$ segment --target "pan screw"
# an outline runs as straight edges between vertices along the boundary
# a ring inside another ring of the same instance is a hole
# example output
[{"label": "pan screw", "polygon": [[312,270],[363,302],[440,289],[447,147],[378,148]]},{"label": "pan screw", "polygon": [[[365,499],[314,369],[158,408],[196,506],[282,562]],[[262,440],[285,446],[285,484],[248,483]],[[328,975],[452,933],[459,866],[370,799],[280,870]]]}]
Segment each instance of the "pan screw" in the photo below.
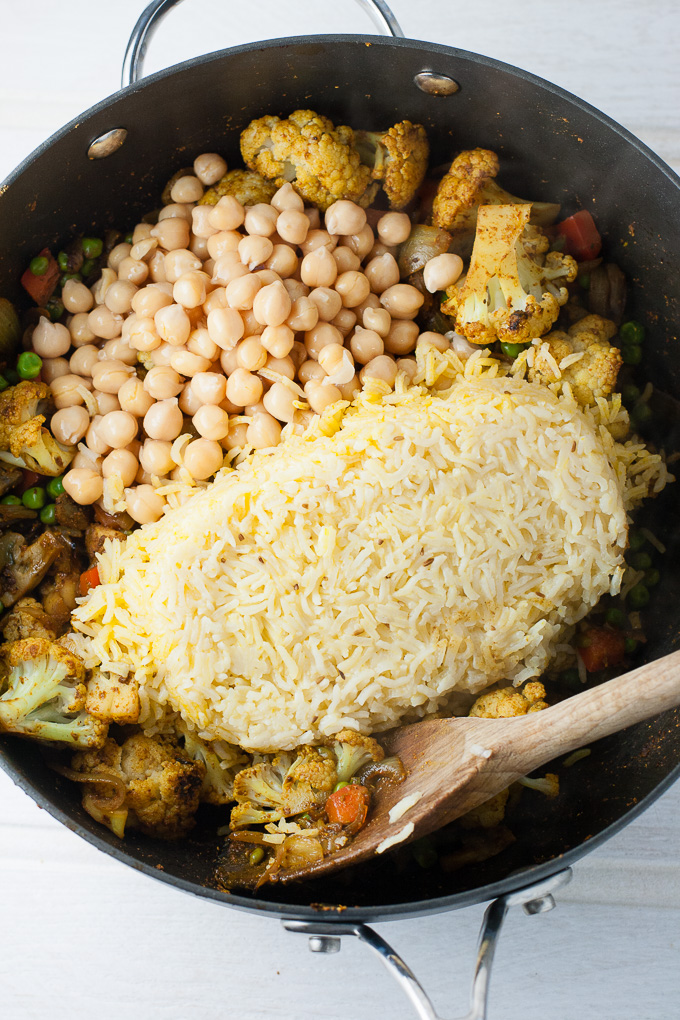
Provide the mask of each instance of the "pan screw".
[{"label": "pan screw", "polygon": [[427,70],[423,70],[414,76],[414,82],[422,91],[430,95],[444,97],[451,95],[458,91],[460,87],[458,83],[449,76]]},{"label": "pan screw", "polygon": [[550,911],[556,906],[556,902],[551,894],[547,894],[546,896],[535,899],[528,902],[523,905],[523,909],[527,915],[534,915]]},{"label": "pan screw", "polygon": [[341,948],[341,938],[334,936],[311,936],[309,939],[309,948],[311,952],[318,953],[323,953],[330,954],[339,952]]},{"label": "pan screw", "polygon": [[99,159],[107,157],[120,148],[124,142],[127,136],[127,130],[124,128],[114,128],[94,139],[87,150],[88,159]]}]

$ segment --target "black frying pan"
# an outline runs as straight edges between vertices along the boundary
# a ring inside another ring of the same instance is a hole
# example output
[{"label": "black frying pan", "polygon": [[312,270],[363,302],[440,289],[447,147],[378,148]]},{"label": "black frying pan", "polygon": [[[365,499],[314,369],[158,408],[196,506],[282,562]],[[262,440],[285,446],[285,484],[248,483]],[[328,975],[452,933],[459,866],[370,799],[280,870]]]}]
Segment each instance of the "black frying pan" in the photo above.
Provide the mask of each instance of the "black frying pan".
[{"label": "black frying pan", "polygon": [[[680,315],[680,276],[672,271],[680,245],[680,180],[653,152],[603,114],[551,84],[510,66],[460,50],[398,38],[323,36],[306,39],[283,39],[229,49],[181,64],[123,89],[58,132],[17,169],[0,189],[0,293],[21,301],[18,279],[29,259],[46,244],[57,248],[75,233],[96,233],[111,225],[126,230],[154,205],[168,176],[204,150],[217,150],[238,166],[238,133],[253,117],[307,107],[354,126],[384,126],[404,117],[425,124],[431,140],[433,166],[463,147],[486,146],[501,154],[501,182],[517,194],[563,203],[565,216],[580,207],[591,209],[606,240],[608,256],[624,269],[632,285],[628,314],[647,325],[645,372],[655,385],[680,399],[676,330]],[[215,835],[216,819],[207,813],[189,840],[167,845],[130,832],[123,844],[81,810],[78,788],[49,771],[36,745],[5,737],[0,743],[0,764],[20,787],[51,814],[100,849],[162,881],[228,905],[310,923],[352,925],[449,909],[513,893],[554,876],[628,823],[671,784],[680,771],[680,716],[675,711],[594,745],[586,766],[562,771],[559,799],[525,798],[512,824],[516,842],[498,857],[450,874],[419,868],[398,854],[312,886],[265,887],[256,898],[222,894],[213,883],[220,842]],[[677,498],[672,487],[646,511],[651,526],[668,546],[663,577],[647,620],[646,658],[662,656],[679,646],[677,605],[680,592]],[[670,415],[652,438],[674,448],[678,439]],[[103,158],[87,157],[92,141],[124,127],[99,145],[111,153]],[[175,0],[152,6],[170,8]]]}]

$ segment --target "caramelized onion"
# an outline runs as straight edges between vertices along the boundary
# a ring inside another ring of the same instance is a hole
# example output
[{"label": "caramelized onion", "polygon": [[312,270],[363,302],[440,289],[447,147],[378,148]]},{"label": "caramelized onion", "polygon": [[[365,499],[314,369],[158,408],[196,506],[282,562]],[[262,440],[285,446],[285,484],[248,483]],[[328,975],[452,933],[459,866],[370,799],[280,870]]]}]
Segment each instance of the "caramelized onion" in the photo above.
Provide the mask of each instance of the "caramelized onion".
[{"label": "caramelized onion", "polygon": [[382,779],[388,780],[392,784],[402,783],[406,775],[404,767],[400,759],[394,755],[377,762],[370,762],[359,771],[354,778],[359,779],[360,783],[370,789],[374,788],[375,784]]},{"label": "caramelized onion", "polygon": [[414,225],[408,238],[400,247],[398,257],[398,265],[401,278],[405,278],[422,269],[428,261],[436,256],[447,252],[451,243],[451,236],[447,231],[437,227],[420,224]]},{"label": "caramelized onion", "polygon": [[113,788],[107,796],[91,793],[88,798],[93,805],[100,810],[108,812],[115,811],[123,804],[126,794],[126,788],[121,778],[112,773],[107,772],[89,773],[80,773],[64,765],[53,763],[50,767],[58,773],[71,781],[86,784],[104,784]]},{"label": "caramelized onion", "polygon": [[607,263],[596,267],[590,274],[590,286],[588,296],[589,312],[611,319],[618,326],[622,323],[626,299],[626,287],[625,276],[622,270],[614,263]]}]

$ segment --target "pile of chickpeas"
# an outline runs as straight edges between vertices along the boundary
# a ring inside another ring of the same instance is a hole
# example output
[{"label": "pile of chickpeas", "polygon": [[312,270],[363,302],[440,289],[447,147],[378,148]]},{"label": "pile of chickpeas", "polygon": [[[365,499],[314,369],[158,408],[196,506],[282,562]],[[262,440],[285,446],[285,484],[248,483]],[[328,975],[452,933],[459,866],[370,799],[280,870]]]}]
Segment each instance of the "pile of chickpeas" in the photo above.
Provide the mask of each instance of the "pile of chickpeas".
[{"label": "pile of chickpeas", "polygon": [[[365,209],[341,199],[327,210],[322,227],[318,209],[306,207],[292,186],[285,183],[268,203],[245,206],[229,195],[212,205],[196,203],[228,169],[219,154],[205,153],[194,160],[194,174],[178,178],[156,224],[138,223],[129,242],[114,246],[98,281],[90,288],[76,279],[65,281],[61,297],[68,316],[65,326],[42,317],[32,333],[32,348],[43,360],[42,378],[51,386],[56,410],[48,426],[58,442],[81,446],[63,481],[65,491],[80,505],[101,502],[107,477],[122,483],[128,514],[140,524],[160,519],[165,502],[157,486],[170,478],[210,479],[224,464],[225,455],[236,449],[276,447],[286,423],[306,427],[313,416],[339,400],[352,400],[367,377],[393,384],[400,369],[413,379],[417,367],[413,355],[419,336],[446,350],[449,342],[438,333],[420,334],[415,318],[425,298],[416,287],[401,282],[395,252],[412,230],[408,214],[388,211],[377,220],[376,234],[368,222]],[[443,254],[428,262],[423,275],[429,291],[443,290],[459,277],[463,265],[457,255]]]}]

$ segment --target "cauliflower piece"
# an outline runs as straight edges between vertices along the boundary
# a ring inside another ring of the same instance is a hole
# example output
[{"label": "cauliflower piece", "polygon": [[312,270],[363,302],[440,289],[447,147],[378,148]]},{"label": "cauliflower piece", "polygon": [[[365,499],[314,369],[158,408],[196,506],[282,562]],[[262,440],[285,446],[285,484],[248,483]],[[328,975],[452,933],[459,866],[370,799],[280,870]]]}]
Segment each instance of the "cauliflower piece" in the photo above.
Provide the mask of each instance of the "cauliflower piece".
[{"label": "cauliflower piece", "polygon": [[524,715],[530,712],[538,711],[548,707],[545,697],[546,693],[543,684],[537,681],[533,681],[525,684],[522,691],[510,686],[492,691],[481,695],[473,704],[468,714],[475,717],[488,718],[507,718]]},{"label": "cauliflower piece", "polygon": [[[164,839],[182,838],[194,825],[205,771],[203,762],[190,760],[172,739],[160,736],[150,737],[141,732],[128,737],[120,746],[110,737],[99,750],[75,753],[72,762],[73,770],[93,780],[84,787],[83,808],[97,820],[107,825],[122,838],[126,824],[139,829],[147,835]],[[103,783],[107,777],[116,782],[121,794],[107,805],[96,797],[97,776]]]},{"label": "cauliflower piece", "polygon": [[0,731],[16,733],[42,740],[68,743],[84,747],[100,747],[106,739],[107,725],[93,718],[86,710],[85,669],[81,661],[68,650],[46,638],[27,638],[11,642],[2,647],[2,655],[8,671],[0,688]]},{"label": "cauliflower piece", "polygon": [[[598,397],[607,397],[614,389],[623,359],[619,349],[610,345],[609,341],[617,329],[612,321],[597,315],[587,315],[569,328],[568,332],[554,331],[546,335],[536,350],[533,363],[528,372],[528,380],[550,384],[568,382],[579,405],[586,406],[594,404]],[[583,354],[580,359],[560,370],[560,361],[574,354]]]},{"label": "cauliflower piece", "polygon": [[536,790],[543,793],[549,798],[556,798],[559,794],[559,778],[556,774],[548,773],[542,778],[533,779],[526,777],[521,777],[518,781],[522,786]]},{"label": "cauliflower piece", "polygon": [[136,723],[139,717],[140,707],[138,684],[135,680],[124,681],[120,678],[96,668],[92,672],[87,684],[86,710],[94,717],[108,723],[116,722],[121,725]]},{"label": "cauliflower piece", "polygon": [[356,772],[369,762],[378,762],[384,760],[384,751],[380,744],[372,738],[364,736],[352,730],[343,730],[336,734],[332,745],[332,749],[337,761],[337,780],[343,782],[348,782]]},{"label": "cauliflower piece", "polygon": [[432,224],[447,229],[454,235],[474,233],[479,205],[531,204],[531,222],[543,226],[553,223],[560,211],[559,203],[533,202],[513,196],[494,181],[499,169],[498,156],[491,150],[477,148],[459,153],[438,186],[433,203]]},{"label": "cauliflower piece", "polygon": [[492,828],[502,823],[505,817],[505,811],[511,788],[507,787],[479,806],[469,811],[458,819],[459,824],[465,829],[482,828]]},{"label": "cauliflower piece", "polygon": [[45,416],[38,413],[39,404],[49,398],[50,390],[46,384],[38,381],[23,381],[0,393],[0,460],[46,475],[55,477],[62,474],[75,456],[76,448],[59,444],[44,426]]},{"label": "cauliflower piece", "polygon": [[322,807],[337,782],[337,774],[334,758],[325,748],[319,749],[305,745],[292,752],[281,752],[269,760],[263,761],[239,771],[234,780],[233,795],[238,804],[232,811],[230,825],[232,829],[255,823],[252,816],[265,808],[261,821],[274,822],[282,818],[299,814],[316,807]]},{"label": "cauliflower piece", "polygon": [[371,187],[371,173],[368,167],[362,166],[359,154],[354,146],[354,132],[347,126],[335,127],[329,119],[310,110],[296,110],[286,119],[282,120],[276,116],[265,116],[251,122],[241,134],[241,151],[245,164],[280,187],[287,181],[291,183],[306,202],[324,211],[338,199],[348,199],[365,206],[369,205],[375,195],[376,187]]},{"label": "cauliflower piece", "polygon": [[204,204],[215,205],[221,197],[229,195],[233,196],[244,206],[270,202],[276,191],[276,186],[259,174],[251,170],[236,169],[228,172],[212,187],[208,189],[200,199],[198,204]]},{"label": "cauliflower piece", "polygon": [[401,209],[409,203],[422,183],[427,169],[429,154],[429,145],[425,127],[405,120],[382,132],[356,131],[355,143],[363,163],[371,168],[373,179],[380,181],[392,209]]},{"label": "cauliflower piece", "polygon": [[57,634],[50,618],[46,613],[41,603],[31,597],[24,597],[17,601],[10,612],[3,619],[1,629],[6,642],[13,642],[29,638],[44,638],[50,641],[56,640]]},{"label": "cauliflower piece", "polygon": [[201,800],[214,805],[223,805],[234,801],[233,785],[235,776],[247,758],[236,746],[226,744],[221,741],[209,743],[199,738],[194,732],[183,726],[181,732],[184,738],[184,750],[191,758],[202,762],[206,769],[201,792]]},{"label": "cauliflower piece", "polygon": [[456,329],[472,343],[485,345],[498,340],[516,343],[527,342],[546,333],[557,318],[561,307],[568,299],[566,283],[574,280],[579,269],[574,259],[557,252],[545,253],[545,241],[535,227],[525,233],[530,213],[530,205],[489,205],[479,207],[476,235],[469,268],[465,277],[448,290],[440,311],[455,318]]}]

